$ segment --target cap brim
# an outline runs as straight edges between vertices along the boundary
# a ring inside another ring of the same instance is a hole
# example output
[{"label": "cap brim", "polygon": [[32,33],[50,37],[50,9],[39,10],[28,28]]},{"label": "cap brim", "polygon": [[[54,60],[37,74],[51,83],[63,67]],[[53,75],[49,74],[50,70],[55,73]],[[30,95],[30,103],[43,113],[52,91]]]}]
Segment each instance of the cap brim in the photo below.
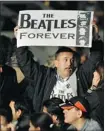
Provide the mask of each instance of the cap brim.
[{"label": "cap brim", "polygon": [[68,110],[72,108],[74,108],[72,107],[74,106],[69,103],[63,103],[59,105],[61,108],[66,110],[67,109]]},{"label": "cap brim", "polygon": [[64,109],[62,110],[69,110],[73,108],[75,106],[65,106],[60,108]]}]

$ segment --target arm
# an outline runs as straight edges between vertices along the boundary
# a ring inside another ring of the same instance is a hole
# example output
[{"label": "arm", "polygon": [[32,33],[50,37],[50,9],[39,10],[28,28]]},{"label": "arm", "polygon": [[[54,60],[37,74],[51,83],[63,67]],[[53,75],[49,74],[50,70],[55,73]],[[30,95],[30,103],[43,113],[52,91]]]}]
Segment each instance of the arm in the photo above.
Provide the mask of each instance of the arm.
[{"label": "arm", "polygon": [[[79,88],[83,88],[85,94],[87,90],[90,86],[91,86],[93,77],[93,73],[95,69],[96,65],[102,58],[102,51],[100,50],[92,49],[92,51],[89,58],[88,59],[80,68],[78,72],[78,76],[80,80],[81,81],[79,81],[82,86]],[[97,44],[96,42],[95,44]],[[101,46],[100,44],[99,46]],[[98,47],[97,49],[99,49]]]},{"label": "arm", "polygon": [[103,49],[104,49],[103,47],[104,45],[102,41],[98,38],[97,38],[93,40],[92,43],[92,48],[90,50],[90,56],[86,62],[79,68],[78,74],[79,80],[79,84],[82,85],[78,88],[82,88],[84,91],[85,94],[87,90],[91,85],[92,83],[93,73],[95,69],[97,63],[102,59],[103,55]]},{"label": "arm", "polygon": [[92,71],[92,73],[97,63],[98,62],[102,59],[104,50],[104,46],[103,42],[100,38],[98,34],[99,30],[97,25],[93,23],[93,37],[92,44],[92,48],[90,48],[90,57],[88,59],[85,63],[86,64],[83,64],[82,68],[85,72],[89,72],[88,73]]},{"label": "arm", "polygon": [[48,67],[42,66],[38,63],[39,62],[34,61],[32,53],[29,51],[27,47],[19,47],[21,48],[17,48],[16,51],[16,55],[19,66],[25,76],[26,77],[31,78],[33,81],[35,78],[35,76],[38,76],[40,72],[43,73],[45,73],[47,68]]},{"label": "arm", "polygon": [[[16,48],[16,55],[18,63],[19,66],[25,77],[28,77],[29,79],[34,80],[39,76],[39,73],[45,73],[47,68],[48,67],[42,66],[40,66],[40,64],[38,62],[34,61],[32,52],[28,50],[28,47],[19,47],[21,48]],[[19,28],[18,26],[14,28],[14,32],[16,38],[17,35],[17,32]],[[16,40],[14,41],[15,43],[16,46]]]}]

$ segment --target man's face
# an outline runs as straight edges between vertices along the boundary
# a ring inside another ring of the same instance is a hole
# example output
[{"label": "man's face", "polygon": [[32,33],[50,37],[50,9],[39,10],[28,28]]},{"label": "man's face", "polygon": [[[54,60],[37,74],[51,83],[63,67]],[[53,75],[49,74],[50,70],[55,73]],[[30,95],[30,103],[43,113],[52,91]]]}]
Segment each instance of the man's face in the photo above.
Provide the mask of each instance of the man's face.
[{"label": "man's face", "polygon": [[56,59],[55,62],[55,67],[56,67],[59,74],[62,78],[65,78],[70,76],[72,72],[73,57],[73,53],[71,52],[63,52],[59,53],[59,54]]},{"label": "man's face", "polygon": [[64,119],[65,117],[64,122],[70,124],[76,123],[74,122],[77,121],[81,116],[80,110],[76,109],[78,108],[73,107],[73,108],[69,110],[65,110],[63,111],[64,113]]}]

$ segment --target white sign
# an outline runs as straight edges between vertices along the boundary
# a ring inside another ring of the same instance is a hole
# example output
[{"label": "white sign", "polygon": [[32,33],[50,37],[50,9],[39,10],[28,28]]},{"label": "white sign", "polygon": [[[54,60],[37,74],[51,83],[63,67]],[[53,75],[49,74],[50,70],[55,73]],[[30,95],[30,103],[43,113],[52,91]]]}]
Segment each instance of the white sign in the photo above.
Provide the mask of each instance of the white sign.
[{"label": "white sign", "polygon": [[18,47],[23,46],[67,46],[86,47],[91,47],[92,43],[92,26],[93,16],[93,12],[89,11],[75,11],[57,10],[27,10],[25,11],[20,11],[19,13],[19,17],[18,26],[21,28],[18,30],[17,41],[17,45]]}]

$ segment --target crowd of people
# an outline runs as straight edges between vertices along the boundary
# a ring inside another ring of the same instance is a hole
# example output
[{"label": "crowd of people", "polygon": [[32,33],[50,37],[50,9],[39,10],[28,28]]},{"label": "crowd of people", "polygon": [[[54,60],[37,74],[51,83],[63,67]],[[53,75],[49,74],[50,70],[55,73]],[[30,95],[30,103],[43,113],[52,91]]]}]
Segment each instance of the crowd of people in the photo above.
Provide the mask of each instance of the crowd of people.
[{"label": "crowd of people", "polygon": [[[0,125],[1,131],[103,131],[104,129],[104,57],[104,44],[100,37],[98,36],[98,32],[96,31],[92,41],[92,46],[89,50],[89,53],[83,51],[83,48],[59,47],[55,54],[54,67],[47,67],[42,65],[33,59],[33,55],[31,51],[26,47],[22,47],[16,48],[16,35],[18,32],[18,26],[14,30],[15,38],[11,39],[5,36],[0,36],[0,120]],[[7,63],[10,63],[13,52],[15,52],[18,64],[19,67],[25,76],[21,83],[17,83],[17,78],[16,71]]]}]

